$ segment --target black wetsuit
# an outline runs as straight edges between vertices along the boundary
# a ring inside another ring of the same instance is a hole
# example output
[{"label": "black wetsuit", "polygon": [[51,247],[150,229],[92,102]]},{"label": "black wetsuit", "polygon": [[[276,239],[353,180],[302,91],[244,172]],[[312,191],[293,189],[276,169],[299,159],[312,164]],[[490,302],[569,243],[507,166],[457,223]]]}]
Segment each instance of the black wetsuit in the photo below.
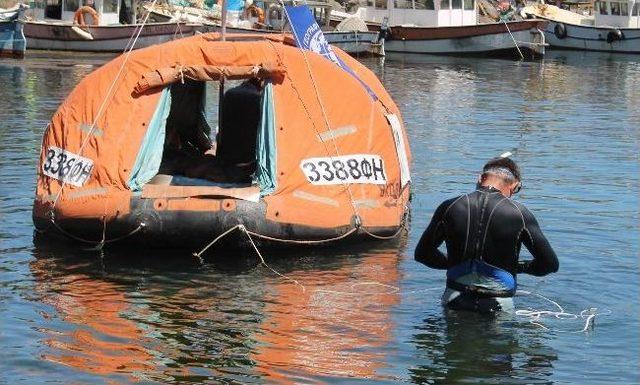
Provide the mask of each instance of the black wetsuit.
[{"label": "black wetsuit", "polygon": [[[515,279],[517,272],[540,276],[558,271],[558,258],[542,232],[534,216],[525,206],[506,197],[493,187],[481,187],[474,192],[445,201],[436,210],[430,224],[422,236],[415,250],[415,259],[431,268],[447,270],[447,287],[475,297],[509,297],[515,295]],[[459,278],[472,272],[480,274],[487,273],[502,287],[494,288],[477,287]],[[525,245],[534,258],[530,261],[518,261],[521,245]],[[446,241],[447,255],[443,253],[437,248]]]}]

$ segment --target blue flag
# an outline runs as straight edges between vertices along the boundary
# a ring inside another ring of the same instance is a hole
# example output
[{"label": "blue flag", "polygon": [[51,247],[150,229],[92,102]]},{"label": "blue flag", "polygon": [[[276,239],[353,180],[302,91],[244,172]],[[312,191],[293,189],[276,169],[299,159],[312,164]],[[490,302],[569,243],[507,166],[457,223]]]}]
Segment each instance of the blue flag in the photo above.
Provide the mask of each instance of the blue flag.
[{"label": "blue flag", "polygon": [[305,4],[301,6],[286,6],[285,10],[288,18],[298,47],[302,49],[306,49],[321,55],[334,63],[353,76],[361,83],[373,100],[377,100],[377,97],[373,91],[352,71],[350,67],[337,56],[328,43],[320,27],[315,20],[311,11]]}]

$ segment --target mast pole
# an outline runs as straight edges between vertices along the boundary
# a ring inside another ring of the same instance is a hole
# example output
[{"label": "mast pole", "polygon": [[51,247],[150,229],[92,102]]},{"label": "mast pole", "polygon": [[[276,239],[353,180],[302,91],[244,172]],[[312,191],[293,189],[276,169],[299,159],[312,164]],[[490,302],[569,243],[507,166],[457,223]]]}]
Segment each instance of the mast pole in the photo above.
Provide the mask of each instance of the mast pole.
[{"label": "mast pole", "polygon": [[226,31],[227,11],[227,0],[221,0],[222,4],[221,9],[221,40],[224,41],[226,40]]}]

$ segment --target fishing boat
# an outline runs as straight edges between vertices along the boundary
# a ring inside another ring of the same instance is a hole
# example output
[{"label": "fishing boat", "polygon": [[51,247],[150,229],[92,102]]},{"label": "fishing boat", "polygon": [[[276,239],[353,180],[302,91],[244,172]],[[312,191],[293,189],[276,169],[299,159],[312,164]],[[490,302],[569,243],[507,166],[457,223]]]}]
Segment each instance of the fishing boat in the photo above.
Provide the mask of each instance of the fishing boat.
[{"label": "fishing boat", "polygon": [[389,32],[385,42],[385,50],[391,52],[464,55],[498,55],[521,58],[530,58],[541,57],[544,53],[546,44],[542,30],[547,22],[543,20],[502,21],[483,24],[478,24],[477,4],[475,0],[426,0],[422,1],[408,0],[378,0],[367,2],[363,10],[357,11],[368,22],[375,22],[389,26]]},{"label": "fishing boat", "polygon": [[103,0],[61,0],[52,6],[49,2],[38,2],[27,12],[31,20],[24,22],[24,31],[29,49],[102,52],[123,52],[130,44],[135,43],[135,48],[144,47],[195,34],[197,25],[179,22],[137,24],[136,3],[131,1]]},{"label": "fishing boat", "polygon": [[[399,109],[375,75],[352,57],[335,47],[331,54],[336,60],[296,47],[290,35],[227,35],[222,42],[220,33],[207,33],[137,50],[114,59],[83,79],[57,110],[43,136],[32,219],[40,236],[62,237],[90,244],[130,242],[154,246],[199,247],[217,237],[228,236],[232,239],[245,233],[265,245],[333,244],[363,238],[392,239],[400,234],[405,224],[410,190],[410,152]],[[225,86],[219,107],[217,134],[211,133],[204,112],[210,109],[204,96],[207,82]],[[317,28],[309,42],[312,49],[322,39]]]},{"label": "fishing boat", "polygon": [[629,53],[640,54],[640,1],[632,0],[615,1],[603,0],[594,2],[594,15],[585,15],[572,12],[547,4],[537,4],[525,7],[523,11],[530,16],[547,20],[549,21],[544,30],[546,41],[554,48],[594,51]]},{"label": "fishing boat", "polygon": [[0,9],[0,57],[22,58],[24,56],[26,48],[26,40],[23,31],[23,24],[19,21],[23,16],[24,12],[27,7],[22,4],[20,4],[12,8],[4,10]]},{"label": "fishing boat", "polygon": [[[325,1],[308,1],[304,4],[311,9],[317,22],[320,26],[327,41],[350,54],[358,56],[368,54],[379,56],[384,56],[384,42],[380,41],[378,30],[370,30],[365,22],[354,15],[332,24],[332,4]],[[242,9],[229,12],[232,16],[227,21],[226,29],[231,33],[237,34],[247,33],[251,34],[260,33],[282,33],[290,30],[285,21],[286,17],[284,11],[283,4],[291,3],[291,1],[277,1],[272,0],[260,2],[260,7],[250,1]],[[164,5],[145,6],[155,20],[166,22],[177,21],[202,24],[199,30],[203,32],[220,32],[220,10],[216,8],[209,10],[189,7],[168,6]]]}]

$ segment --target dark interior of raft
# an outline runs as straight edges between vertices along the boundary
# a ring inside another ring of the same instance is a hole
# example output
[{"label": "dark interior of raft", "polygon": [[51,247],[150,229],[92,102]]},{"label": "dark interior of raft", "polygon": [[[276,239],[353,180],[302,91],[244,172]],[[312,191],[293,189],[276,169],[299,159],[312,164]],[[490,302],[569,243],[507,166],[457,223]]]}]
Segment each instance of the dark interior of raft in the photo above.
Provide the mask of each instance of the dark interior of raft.
[{"label": "dark interior of raft", "polygon": [[219,111],[219,126],[217,134],[213,132],[205,117],[205,102],[206,93],[205,82],[187,80],[183,83],[178,83],[171,86],[171,102],[170,111],[166,123],[166,134],[161,165],[157,176],[149,183],[154,184],[191,185],[211,184],[232,187],[249,186],[256,166],[256,137],[260,122],[263,87],[259,79],[249,79],[236,86],[228,88],[224,94]]}]

